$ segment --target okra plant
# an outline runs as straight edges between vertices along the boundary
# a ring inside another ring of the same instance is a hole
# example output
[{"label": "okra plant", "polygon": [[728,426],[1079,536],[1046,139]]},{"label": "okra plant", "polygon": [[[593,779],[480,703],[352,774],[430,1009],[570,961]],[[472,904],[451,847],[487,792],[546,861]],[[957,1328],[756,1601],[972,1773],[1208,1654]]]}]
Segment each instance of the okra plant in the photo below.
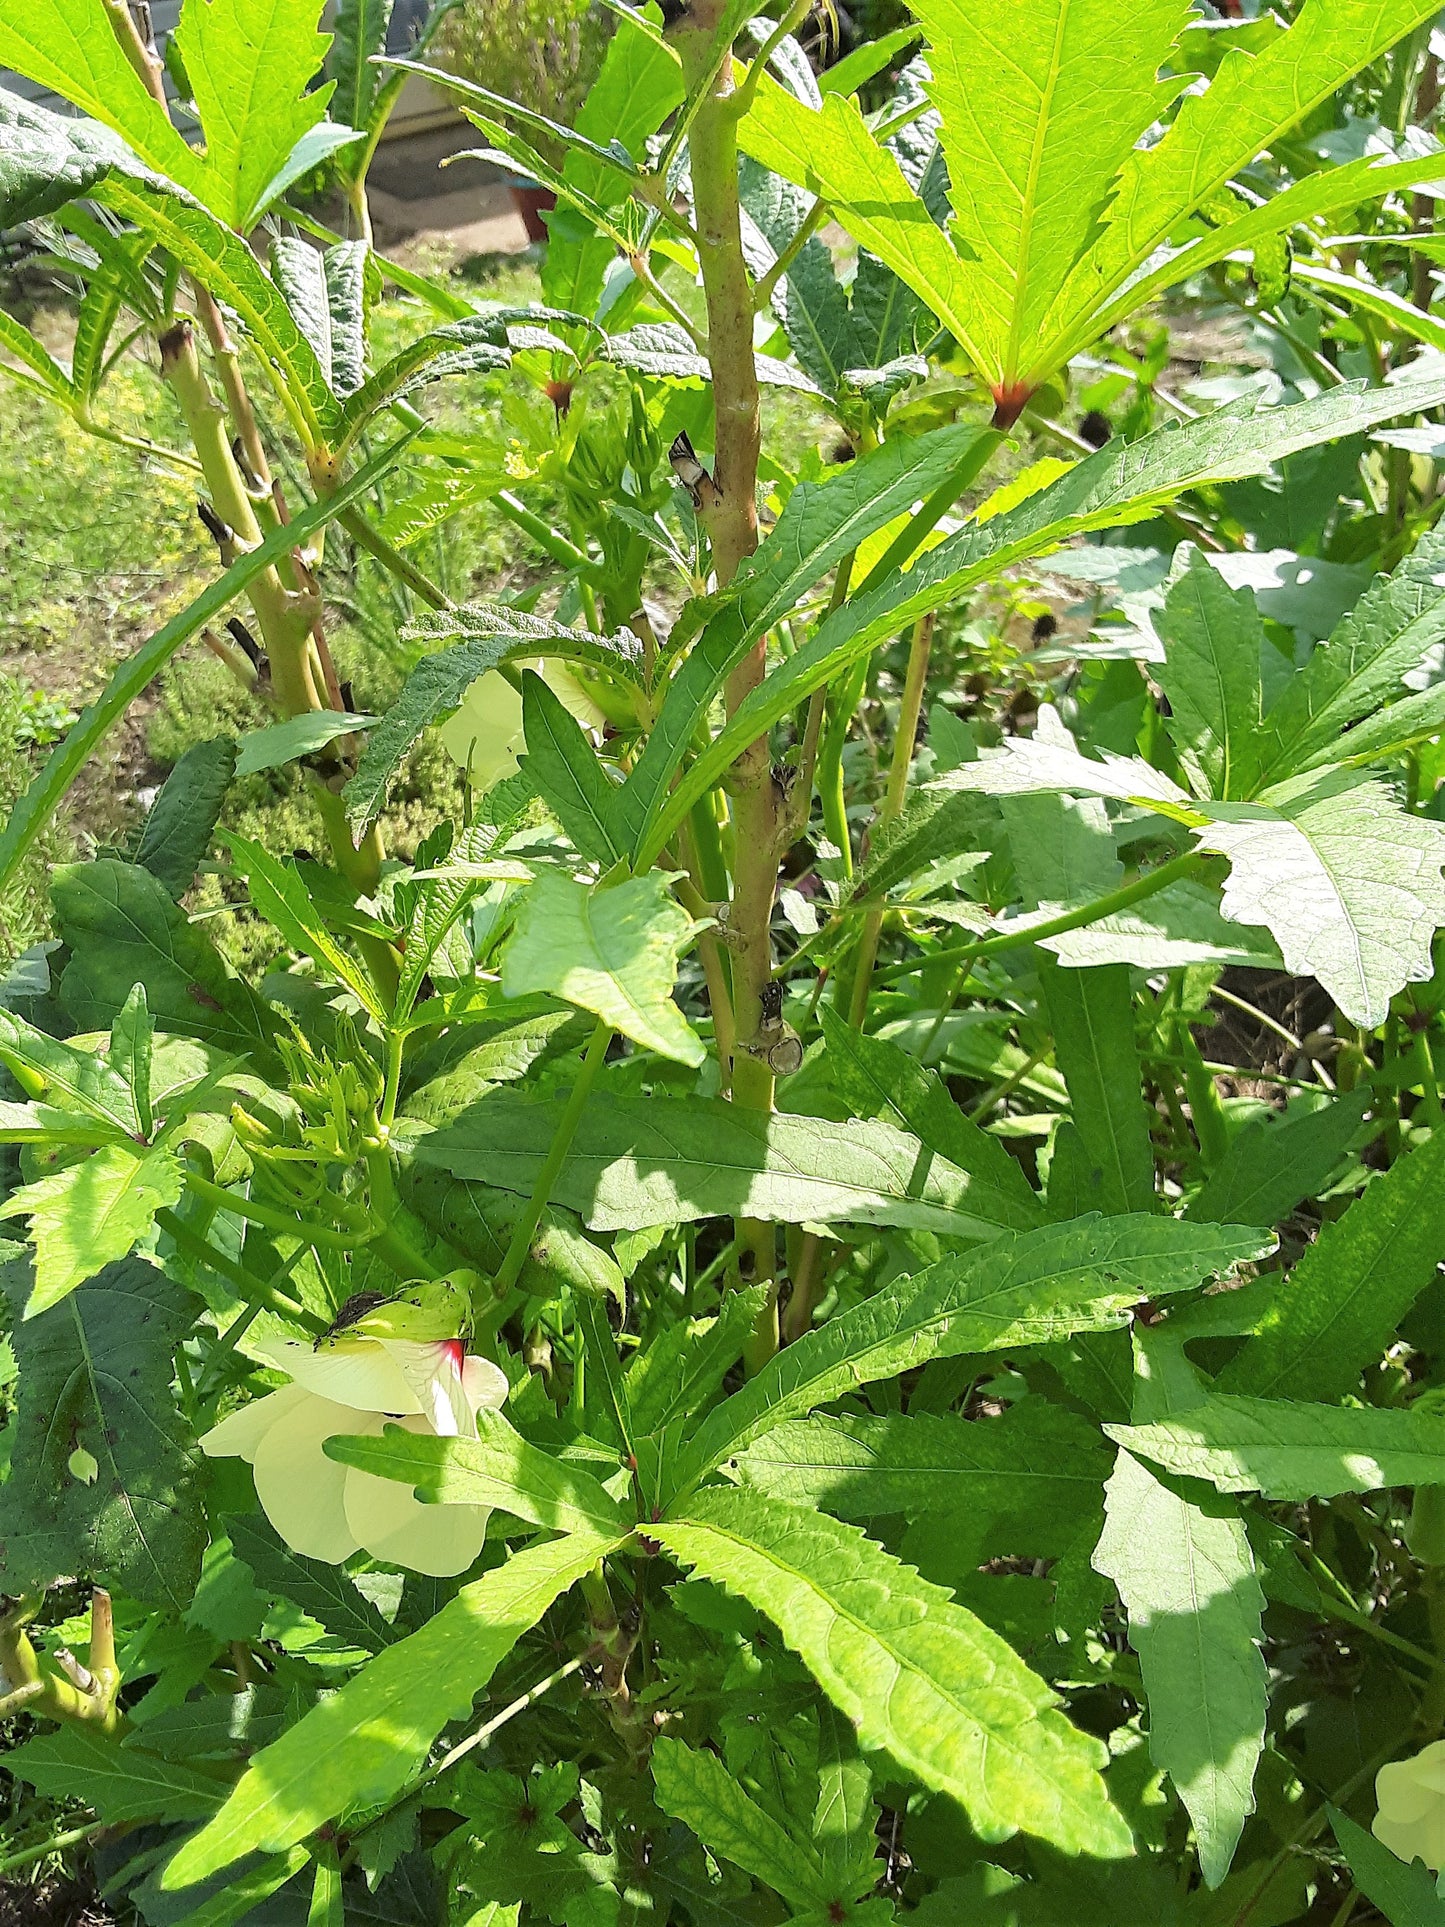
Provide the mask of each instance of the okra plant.
[{"label": "okra plant", "polygon": [[[1445,1835],[1445,1212],[1437,933],[1445,924],[1445,539],[1437,531],[1445,327],[1432,312],[1436,0],[1312,0],[1275,12],[1160,0],[914,0],[914,21],[829,63],[803,0],[755,20],[748,0],[614,1],[606,61],[572,128],[426,65],[437,9],[406,57],[387,57],[385,1],[251,0],[186,0],[164,60],[126,0],[30,0],[0,17],[0,59],[77,110],[0,95],[0,215],[80,291],[69,364],[0,310],[4,370],[136,463],[191,477],[217,562],[209,586],[135,651],[53,751],[0,834],[0,880],[13,876],[104,736],[182,648],[209,645],[250,694],[254,727],[189,749],[126,844],[53,871],[53,932],[0,990],[8,1341],[0,1353],[0,1711],[20,1824],[0,1876],[86,1850],[118,1920],[222,1923],[1079,1923],[1434,1922]],[[444,86],[493,159],[555,193],[538,304],[507,307],[374,249],[366,174],[405,75]],[[329,632],[342,593],[384,581],[409,675],[381,714],[337,675]],[[237,771],[303,768],[323,856],[270,849],[225,826]],[[463,771],[462,800],[415,849],[388,839],[391,787],[432,729]],[[444,530],[479,512],[506,517],[534,563],[525,586],[437,584]],[[114,424],[106,378],[140,355],[186,438]],[[254,981],[231,963],[191,893],[204,871],[274,960]],[[1203,316],[1236,372],[1186,382],[1170,328]],[[372,338],[385,290],[409,331],[389,355]],[[803,409],[818,435],[801,458],[770,430]],[[302,195],[327,168],[342,232]]]}]

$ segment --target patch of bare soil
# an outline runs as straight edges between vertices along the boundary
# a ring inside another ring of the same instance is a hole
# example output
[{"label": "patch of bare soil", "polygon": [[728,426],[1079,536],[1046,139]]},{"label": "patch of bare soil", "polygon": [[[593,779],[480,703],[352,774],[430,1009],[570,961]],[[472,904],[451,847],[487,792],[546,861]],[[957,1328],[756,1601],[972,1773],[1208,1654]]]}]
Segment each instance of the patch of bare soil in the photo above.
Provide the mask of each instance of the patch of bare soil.
[{"label": "patch of bare soil", "polygon": [[45,1879],[35,1883],[20,1881],[0,1881],[0,1927],[113,1927],[114,1916],[98,1900],[93,1883],[89,1880]]}]

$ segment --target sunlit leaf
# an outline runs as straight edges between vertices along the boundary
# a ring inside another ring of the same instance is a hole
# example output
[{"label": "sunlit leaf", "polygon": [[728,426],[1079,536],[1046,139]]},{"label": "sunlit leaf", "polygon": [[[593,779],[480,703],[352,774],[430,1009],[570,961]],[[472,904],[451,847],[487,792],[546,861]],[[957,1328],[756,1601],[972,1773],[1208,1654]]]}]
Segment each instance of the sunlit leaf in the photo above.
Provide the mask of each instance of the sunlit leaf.
[{"label": "sunlit leaf", "polygon": [[1168,1771],[1194,1823],[1202,1871],[1211,1888],[1223,1882],[1254,1801],[1253,1780],[1264,1742],[1268,1679],[1259,1646],[1264,1600],[1243,1520],[1224,1502],[1205,1509],[1166,1484],[1126,1452],[1121,1452],[1107,1491],[1107,1525],[1094,1556],[1095,1567],[1115,1581],[1129,1613],[1130,1642],[1139,1656],[1150,1706],[1150,1749],[1156,1763]]},{"label": "sunlit leaf", "polygon": [[616,1546],[616,1539],[582,1533],[529,1548],[463,1589],[419,1631],[390,1647],[255,1758],[221,1811],[171,1858],[162,1880],[167,1890],[191,1885],[257,1848],[280,1853],[332,1818],[391,1800],[420,1766],[432,1741],[447,1721],[463,1717],[498,1665],[558,1596]]},{"label": "sunlit leaf", "polygon": [[982,1622],[859,1532],[819,1514],[740,1491],[697,1494],[684,1513],[652,1528],[665,1547],[695,1571],[742,1595],[772,1618],[836,1705],[853,1721],[865,1749],[881,1748],[924,1783],[959,1799],[982,1838],[1004,1838],[1021,1829],[1069,1850],[1113,1859],[1132,1852],[1130,1830],[1108,1801],[1101,1775],[1103,1749],[1067,1722],[1046,1685]]},{"label": "sunlit leaf", "polygon": [[696,925],[670,894],[666,878],[657,871],[612,885],[589,885],[554,872],[545,872],[529,886],[517,914],[516,927],[503,955],[503,990],[509,998],[543,991],[590,1011],[639,1044],[685,1064],[699,1065],[705,1049],[673,1001],[678,957],[692,939]]}]

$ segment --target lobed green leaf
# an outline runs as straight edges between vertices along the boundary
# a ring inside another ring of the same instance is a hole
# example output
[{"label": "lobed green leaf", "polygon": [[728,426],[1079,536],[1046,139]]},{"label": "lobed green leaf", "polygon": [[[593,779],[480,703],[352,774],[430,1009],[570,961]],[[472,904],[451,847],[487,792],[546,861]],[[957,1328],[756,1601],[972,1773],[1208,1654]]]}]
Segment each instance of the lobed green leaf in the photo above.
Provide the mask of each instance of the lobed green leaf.
[{"label": "lobed green leaf", "polygon": [[742,1596],[773,1620],[836,1705],[853,1721],[864,1749],[883,1749],[909,1773],[961,1802],[980,1837],[1000,1840],[1022,1829],[1066,1851],[1113,1859],[1132,1853],[1131,1831],[1109,1801],[1101,1778],[1104,1748],[1068,1724],[1049,1689],[994,1631],[855,1529],[816,1513],[737,1490],[695,1494],[685,1518],[670,1518],[651,1529],[667,1550],[697,1573]]}]

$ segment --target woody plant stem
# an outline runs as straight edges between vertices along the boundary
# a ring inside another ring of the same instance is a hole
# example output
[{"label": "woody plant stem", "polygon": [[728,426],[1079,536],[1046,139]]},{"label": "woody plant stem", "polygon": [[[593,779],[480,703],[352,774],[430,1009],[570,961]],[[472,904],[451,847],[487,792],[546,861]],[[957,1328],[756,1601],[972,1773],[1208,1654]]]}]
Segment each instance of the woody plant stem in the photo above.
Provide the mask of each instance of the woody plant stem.
[{"label": "woody plant stem", "polygon": [[[213,296],[198,280],[192,280],[197,317],[208,338],[225,401],[224,409],[214,398],[202,367],[191,323],[179,318],[161,335],[161,366],[183,412],[215,512],[231,530],[230,548],[251,549],[285,519],[284,505],[275,486],[237,352]],[[274,700],[286,716],[341,706],[321,624],[321,597],[308,568],[298,557],[257,577],[247,592],[264,642]],[[310,785],[339,869],[357,889],[371,891],[379,878],[383,843],[375,826],[359,849],[354,845],[340,797],[317,778]],[[120,49],[162,110],[169,114],[159,62],[138,31],[126,0],[104,0],[105,11]],[[394,995],[398,973],[396,958],[386,944],[369,940],[363,947],[369,969],[385,998]]]},{"label": "woody plant stem", "polygon": [[[715,412],[715,486],[702,508],[717,586],[725,589],[758,542],[756,491],[761,440],[759,398],[753,350],[754,297],[743,254],[738,193],[737,98],[730,51],[717,60],[716,36],[725,10],[724,0],[695,0],[676,38],[690,97],[702,90],[689,135],[693,202],[707,316],[707,345]],[[770,924],[784,837],[785,800],[773,779],[766,735],[747,745],[726,778],[733,820],[734,870],[729,926],[733,990],[732,1101],[752,1111],[770,1112],[773,1104],[773,1076],[762,1041],[765,993],[772,979]],[[771,1283],[768,1305],[748,1348],[747,1363],[755,1371],[777,1347],[776,1240],[773,1224],[744,1219],[738,1221],[740,1283]],[[764,678],[766,645],[761,638],[728,680],[725,695],[730,717]]]}]

